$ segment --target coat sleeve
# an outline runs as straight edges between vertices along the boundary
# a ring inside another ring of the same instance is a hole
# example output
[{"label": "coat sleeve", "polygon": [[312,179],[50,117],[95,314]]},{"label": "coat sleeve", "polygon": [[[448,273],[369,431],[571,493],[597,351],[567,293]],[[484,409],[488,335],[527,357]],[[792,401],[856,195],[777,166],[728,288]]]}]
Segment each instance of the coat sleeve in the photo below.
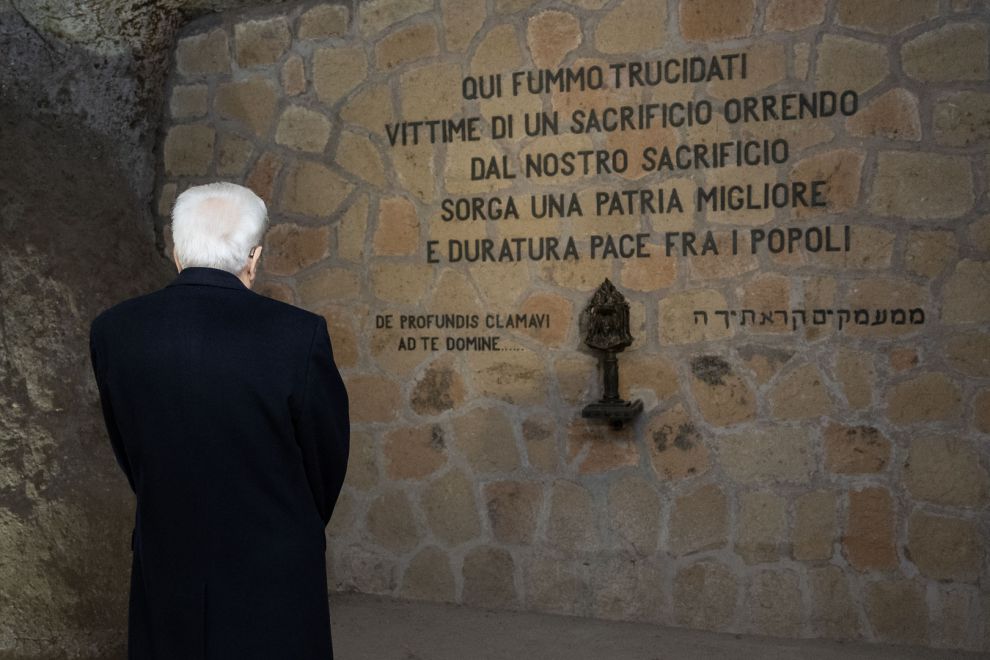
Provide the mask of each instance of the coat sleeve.
[{"label": "coat sleeve", "polygon": [[95,380],[98,388],[103,417],[112,449],[118,464],[124,473],[132,490],[135,491],[133,476],[125,449],[124,443],[116,422],[105,377],[104,356],[102,352],[102,343],[99,337],[99,330],[95,321],[90,328],[90,354]]},{"label": "coat sleeve", "polygon": [[321,317],[317,323],[309,353],[302,397],[294,418],[296,439],[301,450],[307,479],[317,507],[324,524],[328,524],[344,481],[349,451],[349,417],[347,393],[334,361],[325,319]]}]

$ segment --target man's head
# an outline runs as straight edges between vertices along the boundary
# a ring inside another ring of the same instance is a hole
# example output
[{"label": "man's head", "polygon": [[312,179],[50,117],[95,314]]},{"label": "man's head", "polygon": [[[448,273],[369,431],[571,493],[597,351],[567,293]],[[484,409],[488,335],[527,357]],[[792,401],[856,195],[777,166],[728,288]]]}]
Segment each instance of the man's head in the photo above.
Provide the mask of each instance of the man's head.
[{"label": "man's head", "polygon": [[174,246],[173,256],[178,270],[192,266],[199,266],[220,269],[237,275],[249,288],[253,283],[262,249],[261,244],[268,223],[267,212],[264,202],[248,188],[230,183],[220,182],[188,188],[178,196],[172,211],[172,234]]}]

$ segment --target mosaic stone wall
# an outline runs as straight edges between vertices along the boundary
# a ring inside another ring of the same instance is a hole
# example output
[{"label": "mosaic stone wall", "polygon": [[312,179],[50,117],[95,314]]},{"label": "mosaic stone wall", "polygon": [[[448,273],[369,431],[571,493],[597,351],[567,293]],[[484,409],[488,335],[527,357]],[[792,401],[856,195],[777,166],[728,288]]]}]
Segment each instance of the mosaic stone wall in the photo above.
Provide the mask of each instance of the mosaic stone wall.
[{"label": "mosaic stone wall", "polygon": [[[354,444],[347,484],[328,533],[332,588],[423,599],[783,636],[855,639],[989,650],[990,294],[988,10],[982,1],[578,0],[373,0],[352,5],[307,3],[207,18],[188,27],[176,47],[162,140],[158,208],[163,228],[176,193],[190,185],[224,178],[250,186],[268,201],[273,223],[264,251],[261,293],[325,314],[352,402]],[[592,293],[608,277],[630,301],[634,343],[619,357],[621,395],[642,400],[646,411],[620,431],[581,418],[581,408],[602,394],[597,355],[582,343],[580,316]]]}]

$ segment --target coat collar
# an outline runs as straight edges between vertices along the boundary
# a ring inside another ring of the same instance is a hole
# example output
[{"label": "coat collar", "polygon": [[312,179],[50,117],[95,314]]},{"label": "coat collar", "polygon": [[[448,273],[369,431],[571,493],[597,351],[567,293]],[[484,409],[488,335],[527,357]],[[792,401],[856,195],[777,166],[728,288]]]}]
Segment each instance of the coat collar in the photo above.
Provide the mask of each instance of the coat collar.
[{"label": "coat collar", "polygon": [[248,290],[241,280],[234,274],[218,269],[206,267],[185,267],[167,287],[179,285],[199,285],[214,286],[233,289]]}]

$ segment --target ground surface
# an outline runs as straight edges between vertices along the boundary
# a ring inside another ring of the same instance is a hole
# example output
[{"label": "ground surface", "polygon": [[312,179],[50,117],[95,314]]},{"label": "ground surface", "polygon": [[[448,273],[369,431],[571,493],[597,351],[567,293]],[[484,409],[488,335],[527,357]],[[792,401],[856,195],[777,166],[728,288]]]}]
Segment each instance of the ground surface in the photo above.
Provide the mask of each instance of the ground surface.
[{"label": "ground surface", "polygon": [[736,660],[942,660],[986,657],[979,654],[911,647],[810,640],[793,640],[709,633],[644,624],[610,622],[572,617],[474,609],[458,606],[402,601],[357,594],[334,594],[331,598],[335,656],[341,660],[707,660],[725,658]]}]

